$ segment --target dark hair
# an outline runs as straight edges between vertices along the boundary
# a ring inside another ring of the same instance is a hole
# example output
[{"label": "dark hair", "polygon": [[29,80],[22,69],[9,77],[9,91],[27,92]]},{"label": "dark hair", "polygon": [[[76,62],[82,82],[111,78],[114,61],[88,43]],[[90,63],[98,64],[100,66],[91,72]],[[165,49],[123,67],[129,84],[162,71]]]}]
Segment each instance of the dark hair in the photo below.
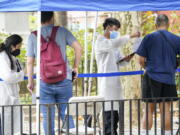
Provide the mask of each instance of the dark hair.
[{"label": "dark hair", "polygon": [[52,11],[42,11],[41,14],[41,23],[44,23],[49,22],[52,18],[54,14]]},{"label": "dark hair", "polygon": [[164,14],[160,14],[162,15],[158,15],[156,19],[156,24],[158,27],[161,26],[168,25],[169,21],[168,17]]},{"label": "dark hair", "polygon": [[119,29],[121,26],[120,21],[114,18],[108,18],[104,21],[103,26],[104,30],[105,30],[107,26],[113,26],[114,25],[118,27]]},{"label": "dark hair", "polygon": [[12,47],[11,49],[12,46],[16,47],[16,45],[22,42],[22,38],[18,35],[16,34],[14,34],[6,38],[5,42],[1,44],[0,45],[0,52],[5,51],[7,54],[10,60],[11,64],[11,68],[13,71],[14,67],[14,65],[11,55],[11,53],[12,49],[11,51]]}]

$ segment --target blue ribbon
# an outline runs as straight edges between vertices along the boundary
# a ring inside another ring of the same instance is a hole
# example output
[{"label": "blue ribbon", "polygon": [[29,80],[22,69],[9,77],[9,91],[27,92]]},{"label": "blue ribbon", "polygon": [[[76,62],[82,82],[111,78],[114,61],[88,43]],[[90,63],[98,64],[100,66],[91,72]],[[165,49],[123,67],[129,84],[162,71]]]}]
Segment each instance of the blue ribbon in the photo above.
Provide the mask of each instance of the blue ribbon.
[{"label": "blue ribbon", "polygon": [[[24,80],[28,80],[28,77],[26,76],[25,75]],[[36,79],[36,75],[33,75],[33,79]],[[3,81],[1,78],[0,81]]]},{"label": "blue ribbon", "polygon": [[[83,74],[78,74],[78,78],[91,77],[95,78],[98,77],[108,77],[123,76],[137,75],[141,75],[145,73],[144,72],[143,70],[138,70],[140,71],[133,71],[123,72],[119,72],[105,73],[93,73],[89,74],[91,73]],[[179,67],[176,71],[176,72],[180,72],[180,68]],[[27,80],[29,78],[25,76],[24,79],[25,80]],[[34,74],[33,79],[36,79],[36,77]],[[0,81],[3,81],[1,78]]]},{"label": "blue ribbon", "polygon": [[109,77],[120,76],[135,75],[140,75],[144,73],[144,71],[130,71],[128,72],[119,72],[105,73],[99,73],[85,74],[80,74],[79,73],[78,78],[91,77]]}]

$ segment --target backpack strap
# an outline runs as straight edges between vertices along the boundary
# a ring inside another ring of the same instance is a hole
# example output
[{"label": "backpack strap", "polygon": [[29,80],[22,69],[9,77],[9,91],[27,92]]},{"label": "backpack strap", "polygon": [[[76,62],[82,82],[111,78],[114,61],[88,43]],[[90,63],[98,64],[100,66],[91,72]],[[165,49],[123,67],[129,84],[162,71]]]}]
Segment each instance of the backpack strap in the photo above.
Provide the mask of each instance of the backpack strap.
[{"label": "backpack strap", "polygon": [[35,35],[36,37],[37,35],[37,31],[32,31],[31,33]]},{"label": "backpack strap", "polygon": [[[46,42],[46,41],[41,34],[41,42]],[[32,35],[33,33],[37,38],[37,31],[32,31]]]},{"label": "backpack strap", "polygon": [[54,26],[52,29],[51,35],[50,39],[53,41],[55,41],[57,31],[59,27],[60,26]]},{"label": "backpack strap", "polygon": [[168,39],[162,31],[159,31],[160,35],[164,38],[167,43],[173,50],[176,55],[176,48],[174,44],[169,40]]}]

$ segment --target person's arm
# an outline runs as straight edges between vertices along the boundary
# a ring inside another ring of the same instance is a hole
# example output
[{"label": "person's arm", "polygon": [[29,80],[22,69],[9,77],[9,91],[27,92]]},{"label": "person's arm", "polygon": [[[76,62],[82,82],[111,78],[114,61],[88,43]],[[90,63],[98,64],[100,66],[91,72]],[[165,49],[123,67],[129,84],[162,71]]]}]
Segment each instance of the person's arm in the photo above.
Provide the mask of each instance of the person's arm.
[{"label": "person's arm", "polygon": [[16,72],[12,70],[11,71],[10,64],[6,59],[2,59],[0,63],[1,70],[0,75],[2,80],[7,83],[17,83],[24,80],[24,72],[21,70],[20,72]]},{"label": "person's arm", "polygon": [[140,46],[136,52],[139,56],[139,63],[141,67],[145,68],[146,66],[146,60],[148,56],[148,47],[150,43],[151,41],[152,43],[152,39],[153,40],[151,35],[146,35],[148,36],[145,36],[140,45]]},{"label": "person's arm", "polygon": [[108,52],[112,50],[113,49],[118,48],[126,44],[130,39],[131,38],[139,37],[140,35],[140,33],[138,32],[136,33],[135,33],[129,36],[129,35],[122,36],[118,38],[114,39],[103,39],[97,40],[96,44],[94,44],[98,47],[96,47],[97,51],[102,52]]},{"label": "person's arm", "polygon": [[139,63],[141,67],[145,69],[146,65],[146,58],[142,56],[139,56]]},{"label": "person's arm", "polygon": [[116,39],[107,39],[101,36],[99,36],[95,43],[95,51],[102,53],[105,52],[109,52],[113,49],[117,48],[117,49],[121,46],[125,44],[129,41],[130,37],[128,36],[122,36]]},{"label": "person's arm", "polygon": [[35,58],[33,57],[27,57],[27,70],[28,82],[27,87],[30,92],[32,92],[34,88],[34,82],[33,78],[34,70],[34,66]]},{"label": "person's arm", "polygon": [[123,45],[124,45],[129,41],[130,37],[129,35],[125,35],[127,36],[122,36],[116,39],[110,39],[110,41],[112,42],[111,46],[112,44],[112,48],[117,48]]},{"label": "person's arm", "polygon": [[180,55],[180,36],[175,36],[174,40],[174,44],[176,44],[177,48],[177,54]]},{"label": "person's arm", "polygon": [[36,44],[37,39],[36,41],[36,36],[31,33],[31,35],[29,37],[27,45],[27,55],[26,53],[27,57],[27,72],[28,80],[27,89],[31,92],[32,92],[34,88],[34,84],[33,77],[34,71],[32,70],[34,70],[35,54],[35,49],[37,42]]},{"label": "person's arm", "polygon": [[140,33],[138,32],[137,32],[133,34],[129,36],[130,35],[122,36],[116,39],[112,39],[112,44],[114,48],[117,48],[125,44],[129,41],[130,38],[133,38],[140,37]]},{"label": "person's arm", "polygon": [[73,70],[74,71],[76,72],[76,78],[78,74],[78,67],[81,59],[82,53],[82,48],[80,44],[76,41],[74,41],[71,46],[74,50],[75,52],[75,56]]},{"label": "person's arm", "polygon": [[76,74],[75,78],[77,78],[78,74],[78,67],[81,59],[82,53],[82,48],[78,41],[76,39],[71,32],[66,29],[64,29],[66,33],[66,41],[67,45],[69,45],[74,49],[75,53],[75,57],[74,61],[73,70]]}]

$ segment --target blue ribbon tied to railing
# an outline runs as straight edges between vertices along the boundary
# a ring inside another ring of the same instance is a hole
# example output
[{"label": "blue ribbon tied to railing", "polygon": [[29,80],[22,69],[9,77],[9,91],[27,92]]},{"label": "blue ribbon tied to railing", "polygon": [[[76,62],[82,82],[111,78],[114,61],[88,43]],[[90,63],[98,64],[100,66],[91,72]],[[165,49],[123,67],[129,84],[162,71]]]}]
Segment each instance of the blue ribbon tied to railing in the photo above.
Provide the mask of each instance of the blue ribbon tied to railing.
[{"label": "blue ribbon tied to railing", "polygon": [[[82,74],[78,74],[78,78],[93,77],[93,78],[100,77],[108,77],[123,76],[137,75],[141,75],[145,73],[144,72],[143,70],[138,70],[140,71],[134,71],[122,72],[118,72],[104,73],[90,73]],[[180,72],[180,68],[179,67],[176,71],[176,72]],[[24,79],[25,80],[27,80],[29,78],[25,76]],[[36,79],[36,77],[34,74],[33,78]],[[3,81],[1,78],[0,81]]]}]

